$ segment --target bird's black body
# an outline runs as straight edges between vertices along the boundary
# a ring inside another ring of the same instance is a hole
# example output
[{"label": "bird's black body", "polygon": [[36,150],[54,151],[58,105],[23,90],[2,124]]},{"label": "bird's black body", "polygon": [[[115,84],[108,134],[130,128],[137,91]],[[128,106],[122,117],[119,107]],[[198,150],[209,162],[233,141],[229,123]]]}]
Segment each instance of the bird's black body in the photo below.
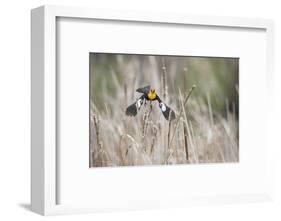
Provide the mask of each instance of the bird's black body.
[{"label": "bird's black body", "polygon": [[159,104],[159,106],[166,120],[171,120],[175,119],[175,112],[169,107],[164,103],[162,101],[159,96],[155,93],[155,90],[151,90],[151,87],[149,86],[145,86],[147,87],[139,88],[136,91],[143,94],[138,98],[136,102],[127,107],[126,111],[126,115],[131,116],[136,116],[138,111],[141,107],[144,102],[151,101],[151,102],[157,100]]}]

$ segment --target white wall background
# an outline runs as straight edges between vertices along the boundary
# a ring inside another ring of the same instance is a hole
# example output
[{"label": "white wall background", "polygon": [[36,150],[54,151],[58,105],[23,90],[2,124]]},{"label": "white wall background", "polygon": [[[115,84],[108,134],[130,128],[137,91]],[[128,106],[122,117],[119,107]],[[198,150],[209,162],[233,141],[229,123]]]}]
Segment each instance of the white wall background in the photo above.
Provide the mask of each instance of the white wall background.
[{"label": "white wall background", "polygon": [[[280,46],[281,32],[281,17],[279,1],[269,0],[252,1],[248,0],[232,0],[228,1],[220,0],[182,0],[170,0],[166,1],[146,0],[133,1],[127,0],[48,0],[28,0],[24,1],[18,0],[1,0],[0,6],[0,113],[0,220],[17,220],[21,219],[34,220],[50,219],[55,220],[74,220],[78,219],[89,220],[195,220],[277,220],[281,219],[281,143],[278,137],[281,130],[280,124],[281,120],[281,79],[280,70],[281,50]],[[275,159],[275,193],[276,199],[274,203],[245,204],[203,207],[195,207],[152,211],[120,212],[116,213],[64,216],[45,218],[29,211],[30,181],[30,9],[45,4],[97,7],[101,8],[144,10],[163,12],[170,12],[196,14],[268,18],[275,19],[275,73],[276,107],[274,111],[276,114],[275,132],[273,139]]]}]

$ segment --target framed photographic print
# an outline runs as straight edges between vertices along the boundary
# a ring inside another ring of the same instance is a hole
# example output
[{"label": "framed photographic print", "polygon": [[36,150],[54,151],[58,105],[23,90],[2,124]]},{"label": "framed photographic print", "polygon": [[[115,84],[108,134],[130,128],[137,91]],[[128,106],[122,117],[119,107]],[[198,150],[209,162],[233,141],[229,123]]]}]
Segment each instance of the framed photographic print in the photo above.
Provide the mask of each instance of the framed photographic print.
[{"label": "framed photographic print", "polygon": [[31,10],[32,26],[32,160],[31,200],[32,210],[43,215],[168,207],[234,202],[252,202],[270,200],[272,189],[272,153],[269,139],[273,90],[273,60],[273,25],[271,20],[221,17],[195,16],[179,14],[163,14],[140,12],[100,10],[68,7],[44,6]]},{"label": "framed photographic print", "polygon": [[216,163],[239,162],[239,111],[239,83],[238,79],[239,67],[239,58],[174,56],[96,53],[90,53],[90,167],[119,166],[159,165],[176,164]]}]

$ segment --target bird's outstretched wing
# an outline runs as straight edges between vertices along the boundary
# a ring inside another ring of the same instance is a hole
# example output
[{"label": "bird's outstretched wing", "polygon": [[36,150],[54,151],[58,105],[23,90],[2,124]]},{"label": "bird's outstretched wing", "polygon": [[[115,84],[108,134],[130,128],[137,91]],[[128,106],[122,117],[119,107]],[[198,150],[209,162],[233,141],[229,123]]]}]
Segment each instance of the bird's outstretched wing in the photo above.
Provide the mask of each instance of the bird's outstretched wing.
[{"label": "bird's outstretched wing", "polygon": [[136,116],[137,112],[136,102],[134,102],[134,103],[127,107],[126,112],[125,112],[127,116]]},{"label": "bird's outstretched wing", "polygon": [[159,107],[160,107],[162,113],[166,120],[174,120],[176,117],[175,112],[168,106],[163,102],[162,101],[159,97],[158,95],[157,98],[157,99],[159,103]]},{"label": "bird's outstretched wing", "polygon": [[160,105],[159,106],[166,120],[174,120],[176,116],[175,117],[175,112],[168,106],[164,103],[162,102],[158,104]]},{"label": "bird's outstretched wing", "polygon": [[127,116],[135,116],[137,115],[137,111],[139,110],[142,105],[144,101],[145,96],[143,94],[137,101],[127,107],[126,112],[125,112]]},{"label": "bird's outstretched wing", "polygon": [[136,91],[140,93],[147,94],[149,91],[151,87],[150,86],[150,85],[140,88],[139,87]]}]

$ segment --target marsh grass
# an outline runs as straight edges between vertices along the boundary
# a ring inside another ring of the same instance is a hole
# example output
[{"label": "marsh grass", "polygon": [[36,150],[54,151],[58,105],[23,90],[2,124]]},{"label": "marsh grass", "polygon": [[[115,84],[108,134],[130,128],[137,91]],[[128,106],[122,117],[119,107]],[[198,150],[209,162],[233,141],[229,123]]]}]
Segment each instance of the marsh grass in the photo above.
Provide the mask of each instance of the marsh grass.
[{"label": "marsh grass", "polygon": [[[90,100],[90,167],[119,166],[150,165],[175,164],[232,162],[238,162],[239,158],[238,119],[234,111],[230,111],[228,107],[232,105],[232,110],[235,110],[234,103],[230,105],[228,99],[225,97],[225,114],[213,109],[212,104],[212,95],[206,92],[205,97],[193,96],[193,91],[197,90],[196,86],[188,87],[186,84],[182,89],[174,90],[169,90],[167,82],[168,80],[168,75],[174,73],[167,73],[164,58],[161,63],[161,67],[153,69],[156,65],[152,59],[151,72],[160,73],[153,75],[150,82],[162,95],[163,101],[169,105],[176,113],[176,119],[167,121],[163,116],[160,110],[157,102],[148,102],[141,108],[136,117],[129,117],[125,115],[125,109],[129,104],[134,102],[138,95],[135,91],[138,87],[144,86],[143,80],[136,74],[127,76],[127,72],[135,72],[136,68],[136,64],[119,59],[119,62],[123,68],[122,72],[123,74],[122,80],[117,80],[115,70],[112,70],[111,75],[111,86],[116,92],[113,97],[108,91],[106,84],[101,82],[101,89],[103,105],[97,106],[94,98]],[[188,69],[185,67],[182,71],[186,79]]]}]

